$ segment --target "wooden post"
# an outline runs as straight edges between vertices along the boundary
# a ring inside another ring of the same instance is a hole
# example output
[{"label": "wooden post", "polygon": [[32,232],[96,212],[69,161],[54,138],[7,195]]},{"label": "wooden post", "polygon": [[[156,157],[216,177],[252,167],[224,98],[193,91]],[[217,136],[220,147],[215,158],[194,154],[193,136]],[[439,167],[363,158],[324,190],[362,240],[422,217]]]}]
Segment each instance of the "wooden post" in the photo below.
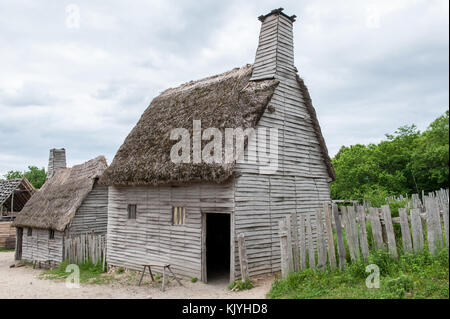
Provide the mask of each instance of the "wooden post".
[{"label": "wooden post", "polygon": [[396,243],[395,235],[392,222],[392,218],[390,209],[389,205],[383,205],[382,208],[386,231],[388,242],[388,249],[390,254],[392,258],[398,259],[398,254],[397,250]]},{"label": "wooden post", "polygon": [[248,266],[247,256],[246,253],[245,236],[243,233],[239,233],[237,237],[238,241],[238,249],[240,265],[241,274],[241,278],[243,282],[247,281],[249,279]]},{"label": "wooden post", "polygon": [[287,215],[285,218],[287,230],[288,250],[289,266],[289,271],[293,271],[294,269],[293,255],[292,244],[292,233],[291,220],[290,215]]},{"label": "wooden post", "polygon": [[325,239],[323,227],[323,223],[322,214],[320,209],[316,209],[316,217],[317,239],[318,260],[318,264],[317,264],[319,268],[324,268],[326,264],[327,259],[327,255]]},{"label": "wooden post", "polygon": [[297,213],[292,211],[291,216],[291,223],[292,233],[291,235],[292,239],[293,259],[293,269],[296,273],[299,269],[299,253],[298,236],[298,232]]},{"label": "wooden post", "polygon": [[299,216],[299,240],[300,260],[300,269],[302,270],[306,269],[306,245],[305,224],[305,217],[302,213]]},{"label": "wooden post", "polygon": [[315,268],[315,253],[313,239],[312,232],[311,221],[309,213],[307,213],[306,216],[306,227],[307,243],[308,247],[309,267],[311,268]]},{"label": "wooden post", "polygon": [[399,208],[400,223],[402,235],[402,240],[404,252],[411,253],[413,252],[413,248],[412,246],[410,230],[409,226],[407,213],[406,208]]},{"label": "wooden post", "polygon": [[366,226],[366,218],[365,209],[362,205],[357,207],[357,212],[359,228],[359,233],[361,249],[364,260],[366,261],[368,260],[369,252],[367,235]]},{"label": "wooden post", "polygon": [[448,202],[443,204],[443,219],[444,223],[445,239],[445,247],[449,247],[449,204]]},{"label": "wooden post", "polygon": [[330,266],[331,270],[332,269],[336,268],[336,259],[335,248],[333,232],[332,223],[332,219],[330,209],[330,203],[325,201],[323,205],[324,211],[325,224],[327,236],[328,258]]},{"label": "wooden post", "polygon": [[356,260],[356,254],[354,249],[352,231],[351,224],[348,212],[348,207],[344,206],[341,207],[342,216],[344,223],[344,227],[348,246],[351,259],[352,260]]},{"label": "wooden post", "polygon": [[359,259],[361,254],[360,253],[359,243],[358,236],[358,232],[356,224],[356,221],[355,206],[349,206],[347,209],[348,213],[349,223],[349,229],[351,229],[351,239],[353,246],[356,260],[357,259]]},{"label": "wooden post", "polygon": [[378,208],[369,207],[369,211],[372,233],[376,250],[385,250],[386,248],[383,241],[382,233],[381,224],[379,216],[379,212]]},{"label": "wooden post", "polygon": [[338,251],[339,257],[339,268],[342,270],[346,269],[345,268],[345,262],[346,256],[344,240],[343,241],[342,224],[341,219],[339,215],[338,205],[334,203],[332,206],[332,213],[334,217],[335,222]]},{"label": "wooden post", "polygon": [[412,209],[411,212],[411,224],[412,230],[413,244],[414,252],[416,253],[422,251],[424,247],[424,241],[423,234],[422,221],[420,215],[421,211],[421,207],[417,209]]},{"label": "wooden post", "polygon": [[438,205],[436,198],[426,197],[425,206],[426,206],[427,228],[427,236],[429,251],[434,255],[436,255],[441,247],[443,246],[442,231],[440,219],[440,215]]},{"label": "wooden post", "polygon": [[289,263],[288,246],[287,231],[286,222],[284,219],[280,219],[282,220],[279,220],[279,233],[280,243],[281,265],[281,272],[282,278],[286,278],[289,273]]}]

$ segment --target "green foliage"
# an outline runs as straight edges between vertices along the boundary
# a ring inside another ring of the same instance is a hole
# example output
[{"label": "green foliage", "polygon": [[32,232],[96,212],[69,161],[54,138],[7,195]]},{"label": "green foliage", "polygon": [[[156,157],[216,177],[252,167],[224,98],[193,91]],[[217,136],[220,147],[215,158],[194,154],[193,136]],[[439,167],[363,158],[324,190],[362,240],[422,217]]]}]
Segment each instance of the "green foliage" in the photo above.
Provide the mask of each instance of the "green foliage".
[{"label": "green foliage", "polygon": [[228,286],[228,289],[231,290],[238,290],[236,291],[248,290],[254,287],[254,285],[252,281],[251,280],[247,280],[244,282],[240,280],[236,280]]},{"label": "green foliage", "polygon": [[191,277],[191,282],[194,283],[195,283],[199,280],[198,279],[197,277],[193,277],[192,279]]},{"label": "green foliage", "polygon": [[39,169],[38,167],[34,166],[28,166],[28,170],[23,172],[17,171],[9,171],[4,177],[8,180],[19,178],[26,177],[31,184],[37,189],[41,188],[41,187],[44,183],[46,179],[46,173],[44,168]]},{"label": "green foliage", "polygon": [[119,267],[117,271],[118,274],[120,274],[124,272],[124,268],[123,267]]},{"label": "green foliage", "polygon": [[[344,271],[327,269],[323,270],[309,269],[299,272],[289,274],[286,279],[275,281],[267,297],[272,298],[327,298],[354,299],[371,298],[384,299],[389,298],[393,299],[406,298],[432,298],[449,299],[449,269],[448,248],[440,251],[438,255],[434,257],[426,250],[417,254],[400,254],[398,261],[390,258],[389,253],[384,251],[371,251],[368,262],[361,260],[349,263]],[[368,275],[365,268],[369,264],[376,264],[380,271],[380,288],[367,288],[365,281]]]},{"label": "green foliage", "polygon": [[385,205],[385,197],[392,195],[419,193],[423,190],[427,192],[441,188],[447,188],[449,183],[449,113],[448,111],[431,123],[425,132],[418,131],[415,125],[401,127],[393,134],[386,134],[386,139],[377,144],[343,146],[332,160],[336,173],[336,181],[331,184],[331,195],[333,199],[369,201],[375,206]]}]

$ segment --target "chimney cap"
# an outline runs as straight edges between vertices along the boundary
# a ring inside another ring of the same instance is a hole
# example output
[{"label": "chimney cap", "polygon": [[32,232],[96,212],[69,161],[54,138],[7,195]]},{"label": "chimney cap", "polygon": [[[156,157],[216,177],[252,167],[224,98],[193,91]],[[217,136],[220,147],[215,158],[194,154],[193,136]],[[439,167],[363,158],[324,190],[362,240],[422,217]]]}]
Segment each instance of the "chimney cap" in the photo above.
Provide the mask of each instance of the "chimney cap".
[{"label": "chimney cap", "polygon": [[258,19],[259,20],[262,22],[264,22],[266,18],[272,15],[282,15],[289,19],[290,21],[295,22],[297,17],[296,15],[289,16],[281,11],[285,10],[283,9],[285,8],[277,8],[279,9],[274,9],[269,13],[268,14],[259,16]]}]

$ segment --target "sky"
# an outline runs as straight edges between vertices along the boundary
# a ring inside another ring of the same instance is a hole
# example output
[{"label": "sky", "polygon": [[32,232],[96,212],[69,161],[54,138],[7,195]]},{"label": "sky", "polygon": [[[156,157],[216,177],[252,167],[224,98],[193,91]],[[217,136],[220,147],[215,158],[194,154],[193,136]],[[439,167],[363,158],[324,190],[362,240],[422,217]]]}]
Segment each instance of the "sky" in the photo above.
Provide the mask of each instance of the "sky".
[{"label": "sky", "polygon": [[297,15],[294,30],[295,63],[310,92],[331,157],[344,145],[376,143],[403,125],[415,124],[423,131],[431,121],[445,112],[449,105],[449,4],[447,0],[316,0],[274,1],[270,0],[246,1],[167,0],[143,1],[49,1],[1,0],[0,5],[0,178],[9,170],[26,170],[29,165],[47,167],[49,149],[66,147],[68,166],[78,164],[102,154],[111,162],[116,152],[153,98],[166,89],[254,62],[260,27],[257,17],[281,6],[288,15]]}]

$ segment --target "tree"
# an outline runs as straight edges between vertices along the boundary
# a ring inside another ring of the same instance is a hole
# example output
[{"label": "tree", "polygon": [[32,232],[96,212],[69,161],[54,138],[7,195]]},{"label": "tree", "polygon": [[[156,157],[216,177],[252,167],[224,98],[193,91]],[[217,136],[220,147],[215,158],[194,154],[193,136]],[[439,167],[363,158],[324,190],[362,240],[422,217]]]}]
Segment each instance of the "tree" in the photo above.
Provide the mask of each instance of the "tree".
[{"label": "tree", "polygon": [[9,171],[4,177],[8,180],[19,178],[26,177],[33,186],[37,189],[41,188],[41,187],[44,183],[46,179],[46,173],[44,168],[39,169],[38,167],[34,166],[28,166],[28,171],[21,172],[19,171]]},{"label": "tree", "polygon": [[418,193],[422,190],[429,191],[448,187],[449,179],[449,112],[447,111],[430,124],[426,131],[420,132],[415,125],[403,126],[398,129],[392,134],[386,134],[386,139],[377,144],[343,146],[332,160],[336,173],[336,181],[331,184],[331,195],[333,199],[350,199],[354,200],[371,199],[379,203],[381,196],[397,195],[408,193]]}]

